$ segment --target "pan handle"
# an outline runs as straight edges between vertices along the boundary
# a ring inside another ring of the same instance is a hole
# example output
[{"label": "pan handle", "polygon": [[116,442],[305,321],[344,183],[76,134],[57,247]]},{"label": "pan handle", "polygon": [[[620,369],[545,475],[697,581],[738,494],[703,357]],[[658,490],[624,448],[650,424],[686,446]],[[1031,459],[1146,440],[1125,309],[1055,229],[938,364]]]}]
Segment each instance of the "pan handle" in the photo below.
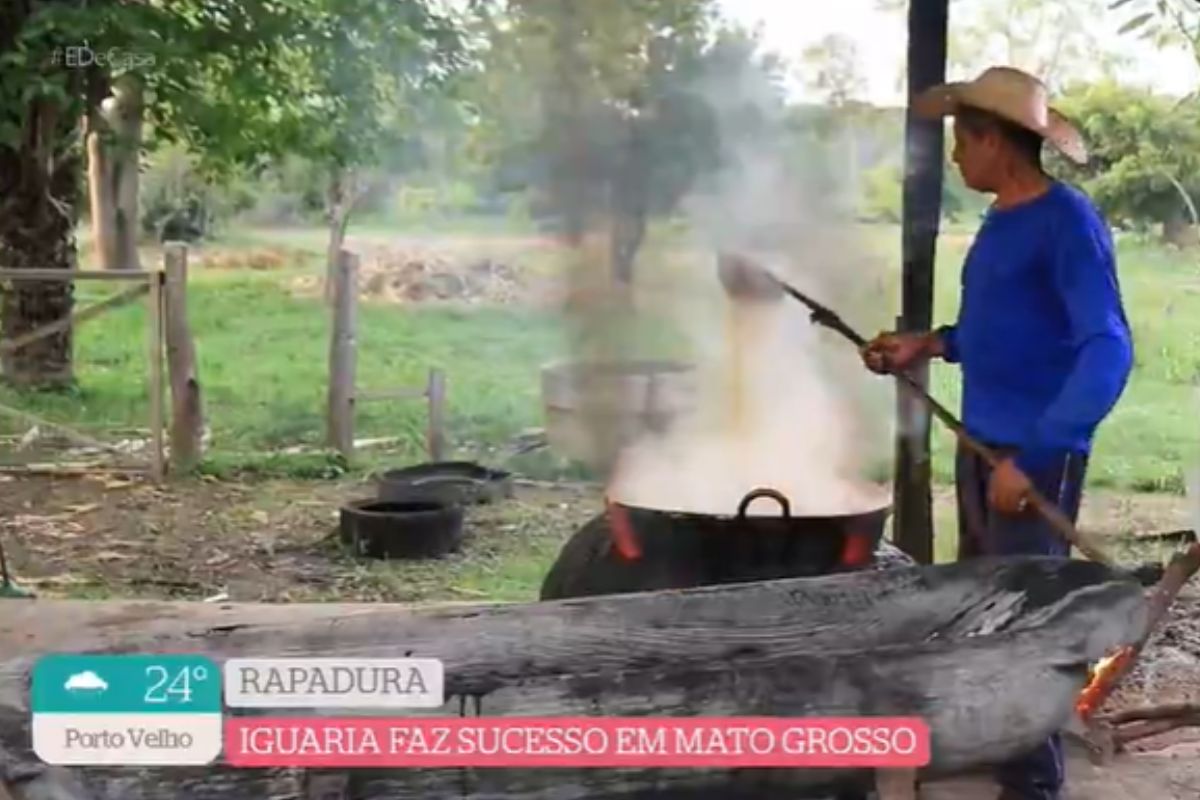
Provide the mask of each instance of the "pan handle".
[{"label": "pan handle", "polygon": [[742,500],[739,505],[737,513],[737,517],[741,519],[745,517],[751,503],[755,500],[761,497],[768,497],[778,502],[781,507],[783,518],[790,518],[790,504],[787,498],[777,490],[769,488],[757,488],[748,493]]}]

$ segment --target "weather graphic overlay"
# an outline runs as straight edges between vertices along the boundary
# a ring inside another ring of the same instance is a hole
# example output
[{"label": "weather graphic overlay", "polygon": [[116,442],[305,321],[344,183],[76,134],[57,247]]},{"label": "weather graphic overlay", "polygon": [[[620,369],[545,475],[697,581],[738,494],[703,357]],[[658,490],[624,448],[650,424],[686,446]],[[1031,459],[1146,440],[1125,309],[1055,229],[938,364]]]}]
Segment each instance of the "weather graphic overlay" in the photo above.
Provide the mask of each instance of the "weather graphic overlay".
[{"label": "weather graphic overlay", "polygon": [[214,761],[222,750],[221,671],[215,662],[205,657],[188,655],[77,655],[57,654],[44,657],[33,668],[31,693],[33,751],[46,763],[60,765],[201,765]]}]

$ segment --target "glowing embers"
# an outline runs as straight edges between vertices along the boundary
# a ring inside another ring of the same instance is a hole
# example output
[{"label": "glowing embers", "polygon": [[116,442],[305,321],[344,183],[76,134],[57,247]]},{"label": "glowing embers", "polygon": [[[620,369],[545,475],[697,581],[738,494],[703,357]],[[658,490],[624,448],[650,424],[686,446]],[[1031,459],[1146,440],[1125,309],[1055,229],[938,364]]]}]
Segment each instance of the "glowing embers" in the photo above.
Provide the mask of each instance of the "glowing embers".
[{"label": "glowing embers", "polygon": [[1104,657],[1089,670],[1089,681],[1080,694],[1076,703],[1076,711],[1085,720],[1098,711],[1129,667],[1136,655],[1135,647],[1127,646],[1110,656]]}]

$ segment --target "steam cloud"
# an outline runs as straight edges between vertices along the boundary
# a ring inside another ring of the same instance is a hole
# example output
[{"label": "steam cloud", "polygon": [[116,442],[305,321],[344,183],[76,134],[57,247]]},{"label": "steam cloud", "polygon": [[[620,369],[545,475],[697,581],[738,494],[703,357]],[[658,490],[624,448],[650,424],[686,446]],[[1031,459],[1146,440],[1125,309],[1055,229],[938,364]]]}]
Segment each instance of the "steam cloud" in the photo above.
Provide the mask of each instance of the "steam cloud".
[{"label": "steam cloud", "polygon": [[[829,187],[812,179],[804,154],[782,146],[756,145],[727,154],[725,170],[685,202],[686,244],[647,242],[637,264],[635,297],[615,298],[603,292],[608,266],[598,250],[583,253],[572,274],[575,294],[591,300],[567,306],[575,331],[572,354],[578,363],[605,363],[619,360],[677,358],[694,364],[697,390],[689,411],[674,418],[668,431],[644,431],[611,462],[609,497],[636,506],[731,515],[747,492],[762,486],[777,489],[790,499],[793,515],[841,514],[878,507],[889,502],[881,487],[865,480],[887,451],[893,409],[890,383],[865,372],[851,343],[810,323],[806,308],[786,297],[772,303],[735,302],[726,296],[716,275],[718,251],[740,252],[836,310],[867,336],[888,323],[877,307],[885,304],[883,265],[866,257],[848,217],[829,202]],[[618,398],[593,399],[589,417],[594,441],[616,444],[623,433],[612,428]],[[762,500],[750,513],[777,515],[780,509]]]}]

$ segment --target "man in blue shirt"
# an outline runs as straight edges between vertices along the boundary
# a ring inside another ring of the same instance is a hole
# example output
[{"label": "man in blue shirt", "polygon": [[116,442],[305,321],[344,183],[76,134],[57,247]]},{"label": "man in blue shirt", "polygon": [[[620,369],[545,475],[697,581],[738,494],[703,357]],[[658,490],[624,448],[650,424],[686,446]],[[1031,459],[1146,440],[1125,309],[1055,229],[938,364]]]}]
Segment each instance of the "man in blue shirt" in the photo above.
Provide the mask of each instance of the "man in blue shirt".
[{"label": "man in blue shirt", "polygon": [[[942,85],[919,97],[913,108],[929,117],[954,116],[954,161],[968,187],[996,196],[968,252],[963,270],[958,321],[924,334],[881,334],[863,349],[864,362],[879,373],[903,370],[932,357],[959,364],[963,375],[963,422],[969,433],[1006,456],[997,469],[960,447],[956,464],[960,559],[984,555],[1069,555],[1070,547],[1045,520],[1026,508],[1028,489],[1035,487],[1074,521],[1078,514],[1088,457],[1096,430],[1122,394],[1132,367],[1132,339],[1121,300],[1110,229],[1085,194],[1046,175],[1041,166],[1042,143],[1046,141],[1077,162],[1087,160],[1082,140],[1070,123],[1046,104],[1046,88],[1033,77],[1009,68],[991,68],[973,82]],[[1002,800],[1058,800],[1065,777],[1060,738],[1056,737],[998,770]]]}]

